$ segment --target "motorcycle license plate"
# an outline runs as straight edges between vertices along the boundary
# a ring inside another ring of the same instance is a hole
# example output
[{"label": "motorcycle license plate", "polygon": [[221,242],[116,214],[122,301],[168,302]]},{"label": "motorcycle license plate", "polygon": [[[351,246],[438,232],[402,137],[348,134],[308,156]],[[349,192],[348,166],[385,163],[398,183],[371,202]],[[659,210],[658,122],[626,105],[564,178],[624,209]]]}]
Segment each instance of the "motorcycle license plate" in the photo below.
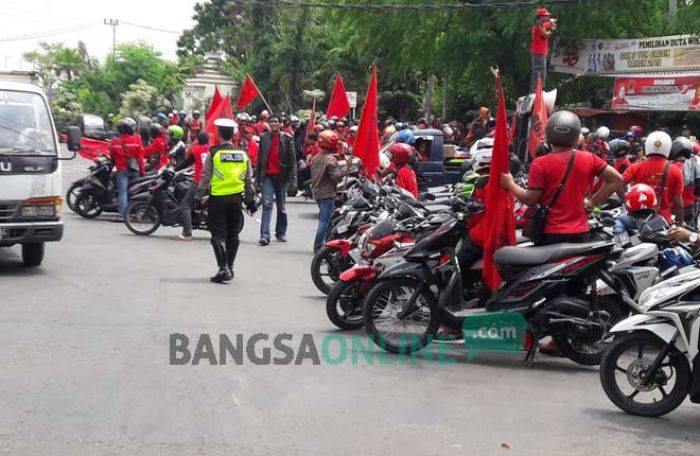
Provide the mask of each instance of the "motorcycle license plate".
[{"label": "motorcycle license plate", "polygon": [[614,236],[614,241],[616,245],[620,246],[624,246],[629,243],[630,240],[629,235],[627,232],[623,232]]}]

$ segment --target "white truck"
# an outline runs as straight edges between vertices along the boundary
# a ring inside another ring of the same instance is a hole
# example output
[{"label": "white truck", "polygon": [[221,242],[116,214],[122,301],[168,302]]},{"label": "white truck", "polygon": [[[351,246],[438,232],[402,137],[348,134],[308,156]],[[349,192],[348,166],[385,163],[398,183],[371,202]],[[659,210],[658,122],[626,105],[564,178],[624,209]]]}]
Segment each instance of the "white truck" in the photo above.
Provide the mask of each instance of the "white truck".
[{"label": "white truck", "polygon": [[[31,83],[21,82],[0,72],[0,248],[18,244],[22,245],[22,259],[26,266],[34,267],[41,263],[44,255],[44,242],[61,241],[64,225],[61,218],[62,191],[58,136],[54,125],[46,96],[41,88]],[[69,130],[68,149],[74,152],[78,149],[80,140],[79,130]]]}]

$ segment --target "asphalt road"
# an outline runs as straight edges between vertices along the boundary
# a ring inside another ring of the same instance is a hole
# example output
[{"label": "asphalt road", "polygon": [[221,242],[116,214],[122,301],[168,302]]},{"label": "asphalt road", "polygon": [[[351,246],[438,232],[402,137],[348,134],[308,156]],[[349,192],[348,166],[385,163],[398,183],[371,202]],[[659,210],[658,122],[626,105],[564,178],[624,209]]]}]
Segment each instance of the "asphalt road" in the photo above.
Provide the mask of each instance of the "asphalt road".
[{"label": "asphalt road", "polygon": [[[254,333],[291,334],[289,345],[298,354],[303,334],[311,334],[321,352],[323,338],[339,334],[325,316],[324,300],[314,288],[309,275],[310,252],[315,224],[315,205],[296,200],[289,203],[289,243],[257,247],[258,222],[247,217],[234,283],[214,286],[207,279],[215,271],[207,233],[199,232],[192,243],[175,243],[168,238],[178,230],[162,229],[147,238],[131,235],[123,225],[99,219],[88,221],[68,212],[64,241],[47,246],[45,261],[39,269],[22,268],[17,247],[0,251],[0,454],[36,455],[265,454],[337,455],[341,454],[538,455],[698,455],[700,451],[700,407],[687,403],[663,419],[641,419],[621,413],[603,395],[596,369],[581,367],[564,360],[540,356],[533,368],[523,365],[520,355],[482,355],[469,362],[459,346],[446,356],[452,363],[436,365],[424,356],[408,363],[392,358],[373,358],[360,348],[350,349],[345,363],[314,365],[308,357],[299,365],[256,365],[245,356],[243,364],[212,365],[206,357],[197,365],[170,365],[169,338],[173,332],[188,335],[193,354],[200,334],[211,334],[217,359],[220,333],[234,341],[238,333],[248,340]],[[81,175],[84,164],[74,161],[65,166],[64,185]],[[264,345],[278,355],[271,341],[258,344],[258,357]]]}]

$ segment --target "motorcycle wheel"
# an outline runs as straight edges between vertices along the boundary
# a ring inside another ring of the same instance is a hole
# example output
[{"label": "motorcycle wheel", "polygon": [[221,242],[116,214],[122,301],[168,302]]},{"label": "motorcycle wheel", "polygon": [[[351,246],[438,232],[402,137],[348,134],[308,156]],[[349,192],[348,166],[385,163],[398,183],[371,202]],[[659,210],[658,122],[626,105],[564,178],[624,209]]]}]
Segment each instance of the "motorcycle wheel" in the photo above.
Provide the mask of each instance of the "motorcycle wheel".
[{"label": "motorcycle wheel", "polygon": [[341,273],[351,267],[355,263],[349,258],[342,258],[340,250],[324,246],[315,254],[311,264],[311,273],[312,279],[317,289],[324,294],[328,295],[335,284],[339,279]]},{"label": "motorcycle wheel", "polygon": [[71,185],[67,191],[66,196],[66,203],[68,207],[72,212],[77,213],[76,208],[75,202],[80,194],[79,190],[83,184],[82,182],[78,183],[76,182]]},{"label": "motorcycle wheel", "polygon": [[93,219],[99,216],[103,211],[102,203],[91,193],[80,193],[75,202],[75,212],[81,216],[88,219]]},{"label": "motorcycle wheel", "polygon": [[327,299],[326,308],[327,314],[331,322],[339,328],[346,330],[355,330],[363,327],[362,308],[362,304],[363,292],[362,288],[363,282],[359,281],[348,281],[340,280],[333,287],[330,292]]},{"label": "motorcycle wheel", "polygon": [[[600,368],[600,378],[603,389],[610,400],[618,407],[629,414],[647,417],[658,417],[673,411],[684,401],[690,386],[691,372],[687,358],[674,347],[670,354],[665,358],[654,376],[653,384],[642,386],[640,374],[644,373],[667,343],[650,333],[628,333],[616,339],[605,353]],[[672,379],[673,387],[667,392],[668,383]],[[644,397],[648,397],[649,401],[643,401]],[[630,391],[624,392],[622,387]]]},{"label": "motorcycle wheel", "polygon": [[[419,351],[432,341],[439,327],[440,321],[436,298],[430,290],[415,280],[407,278],[395,278],[380,282],[372,288],[365,299],[363,306],[363,318],[365,329],[372,340],[382,348],[389,352],[399,354],[409,354]],[[406,305],[412,295],[416,295],[413,307],[408,309]]]},{"label": "motorcycle wheel", "polygon": [[158,229],[161,223],[161,217],[156,208],[146,201],[135,201],[128,204],[124,221],[128,229],[133,233],[139,235],[150,235]]},{"label": "motorcycle wheel", "polygon": [[598,306],[598,320],[603,327],[603,331],[595,331],[584,338],[573,330],[560,333],[555,336],[555,340],[558,348],[564,356],[579,364],[589,366],[595,366],[600,364],[602,355],[606,347],[604,342],[608,337],[609,331],[614,325],[625,317],[619,305],[614,301],[602,301]]}]

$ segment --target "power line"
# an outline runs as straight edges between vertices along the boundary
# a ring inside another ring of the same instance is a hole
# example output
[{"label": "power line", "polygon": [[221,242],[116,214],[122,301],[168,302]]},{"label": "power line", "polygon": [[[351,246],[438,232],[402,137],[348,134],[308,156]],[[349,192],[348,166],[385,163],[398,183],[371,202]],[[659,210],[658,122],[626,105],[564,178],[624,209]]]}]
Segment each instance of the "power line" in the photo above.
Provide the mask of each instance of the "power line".
[{"label": "power line", "polygon": [[92,27],[95,25],[94,21],[90,21],[58,29],[42,32],[38,32],[30,34],[13,36],[0,38],[0,42],[6,42],[30,40],[42,38],[73,32]]},{"label": "power line", "polygon": [[494,2],[484,3],[479,0],[472,0],[472,2],[460,3],[418,4],[381,4],[316,2],[303,0],[230,0],[235,4],[242,6],[250,6],[285,9],[308,7],[315,8],[357,10],[394,11],[434,11],[480,9],[529,8],[544,5],[569,4],[580,4],[597,2],[605,0],[536,0],[516,2]]},{"label": "power line", "polygon": [[138,28],[154,31],[165,33],[174,34],[180,35],[183,32],[172,30],[162,29],[154,27],[137,24],[125,21],[122,21],[123,24]]}]

